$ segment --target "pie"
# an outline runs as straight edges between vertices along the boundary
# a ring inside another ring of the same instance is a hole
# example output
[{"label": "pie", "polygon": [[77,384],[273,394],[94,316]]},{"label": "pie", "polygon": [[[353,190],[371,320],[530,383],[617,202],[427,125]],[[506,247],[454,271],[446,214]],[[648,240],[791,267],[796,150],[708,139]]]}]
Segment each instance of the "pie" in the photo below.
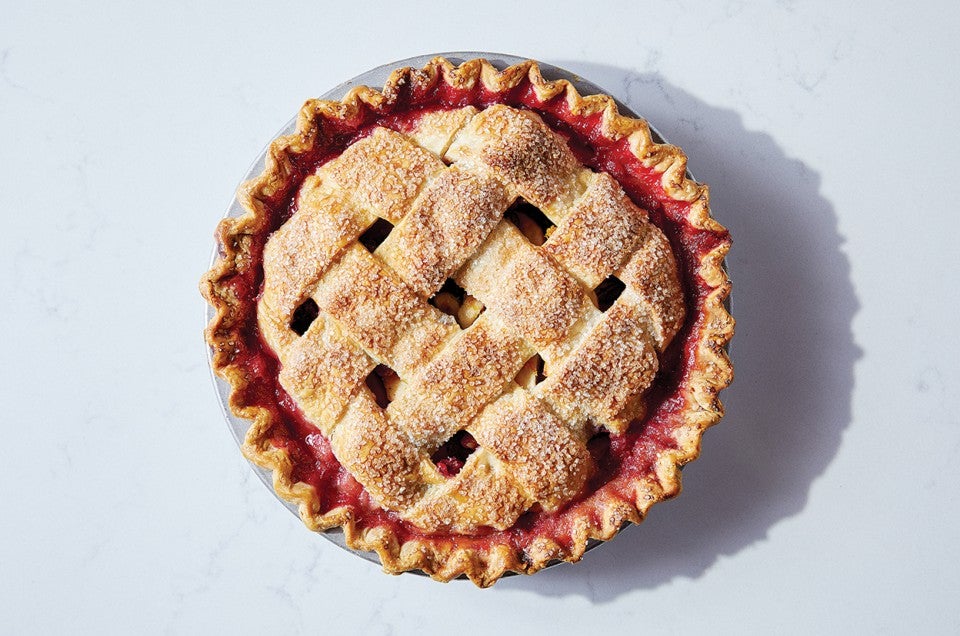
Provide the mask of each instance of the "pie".
[{"label": "pie", "polygon": [[251,461],[272,471],[277,494],[295,504],[310,529],[342,528],[350,548],[376,551],[388,573],[418,570],[444,581],[463,575],[486,588],[507,572],[534,573],[556,560],[579,561],[589,540],[609,540],[626,522],[639,523],[651,505],[680,492],[680,466],[698,456],[702,432],[723,415],[718,393],[733,379],[726,351],[734,323],[723,305],[731,287],[722,263],[731,243],[727,231],[710,216],[707,188],[686,176],[686,158],[677,147],[655,143],[645,121],[622,116],[608,95],[581,96],[567,81],[546,81],[532,60],[500,71],[483,59],[456,65],[437,57],[422,69],[398,68],[381,91],[355,87],[340,101],[309,100],[300,110],[296,132],[271,143],[264,172],[238,191],[245,215],[224,219],[216,230],[221,254],[200,285],[217,314],[205,330],[215,370],[231,384],[230,409],[251,422],[242,450]]}]

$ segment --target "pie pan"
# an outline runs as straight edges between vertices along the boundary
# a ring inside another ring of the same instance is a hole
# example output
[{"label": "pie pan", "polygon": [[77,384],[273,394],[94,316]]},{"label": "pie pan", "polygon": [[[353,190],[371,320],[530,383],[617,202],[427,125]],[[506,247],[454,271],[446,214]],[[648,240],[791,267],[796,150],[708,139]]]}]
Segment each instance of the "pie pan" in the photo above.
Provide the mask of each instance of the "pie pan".
[{"label": "pie pan", "polygon": [[[340,99],[352,86],[365,85],[377,88],[383,84],[394,69],[402,67],[421,67],[436,56],[430,55],[402,60],[373,69],[335,88],[323,95],[322,99]],[[214,380],[220,402],[233,435],[238,443],[242,443],[249,425],[247,420],[238,418],[231,413],[228,403],[231,386],[214,374]],[[541,71],[548,80],[565,79],[583,95],[605,93],[602,89],[565,70],[553,66],[540,64]],[[485,58],[496,68],[502,69],[513,64],[523,62],[524,58],[480,52],[455,52],[442,55],[455,64],[473,58]],[[266,151],[260,155],[247,174],[246,179],[254,178],[264,170]],[[324,533],[326,537],[346,549],[346,542],[341,531],[331,530]],[[245,211],[236,197],[227,212],[226,217],[237,217]],[[256,473],[269,488],[273,480],[270,471],[255,466]],[[289,122],[279,135],[288,135],[296,130],[296,119]],[[374,553],[355,552],[366,559],[375,562],[380,561]],[[620,112],[629,117],[637,117],[628,108],[618,103]],[[215,317],[215,309],[208,306],[206,318],[208,322]],[[657,143],[662,143],[662,137],[651,129],[651,135]],[[286,507],[296,514],[296,506],[281,499]],[[599,542],[591,540],[586,549],[594,547]],[[212,261],[216,261],[219,252],[215,247]],[[211,369],[214,364],[211,355]]]}]

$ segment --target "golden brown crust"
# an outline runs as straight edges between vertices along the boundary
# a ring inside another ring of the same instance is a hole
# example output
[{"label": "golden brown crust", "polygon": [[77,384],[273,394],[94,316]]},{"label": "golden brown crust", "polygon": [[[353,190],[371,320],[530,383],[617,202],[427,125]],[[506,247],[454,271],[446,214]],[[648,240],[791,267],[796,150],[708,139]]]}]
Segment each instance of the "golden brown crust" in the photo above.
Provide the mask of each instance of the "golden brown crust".
[{"label": "golden brown crust", "polygon": [[376,128],[370,136],[350,146],[334,161],[321,168],[320,173],[325,181],[330,182],[331,189],[349,195],[349,200],[356,209],[381,217],[392,223],[397,223],[404,215],[429,177],[443,170],[444,165],[436,155],[411,143],[402,135],[386,128]]},{"label": "golden brown crust", "polygon": [[474,116],[456,138],[446,154],[448,158],[465,166],[480,164],[503,182],[512,185],[518,195],[544,211],[569,206],[582,190],[579,178],[587,173],[561,138],[548,130],[537,115],[529,111],[519,111],[503,105],[493,105]]},{"label": "golden brown crust", "polygon": [[546,400],[569,421],[584,421],[589,419],[615,433],[622,433],[640,414],[640,402],[634,399],[650,385],[659,366],[651,335],[653,327],[648,315],[643,309],[621,297],[603,316],[555,374],[551,374],[538,388]]},{"label": "golden brown crust", "polygon": [[[614,180],[606,173],[591,174],[589,185],[584,193],[573,205],[544,244],[544,251],[552,256],[587,286],[595,289],[607,277],[616,272],[636,248],[637,238],[648,224],[646,213],[634,204]],[[662,262],[657,266],[672,266]]]},{"label": "golden brown crust", "polygon": [[[686,394],[689,405],[677,434],[678,449],[662,452],[652,476],[638,480],[631,500],[609,495],[593,498],[573,522],[572,545],[562,545],[546,537],[517,550],[500,543],[484,549],[426,538],[402,542],[387,528],[358,528],[349,510],[341,507],[320,514],[318,497],[312,487],[293,479],[293,462],[286,451],[271,444],[266,434],[271,424],[267,409],[241,406],[235,395],[248,381],[233,363],[239,302],[231,288],[222,282],[248,265],[251,237],[264,229],[263,203],[283,190],[294,176],[291,157],[313,148],[321,121],[354,119],[364,104],[376,107],[395,98],[401,86],[426,87],[439,80],[456,88],[482,85],[492,93],[505,93],[527,79],[541,100],[561,96],[576,115],[601,114],[601,130],[608,139],[627,138],[633,155],[660,173],[663,191],[674,200],[692,204],[686,221],[699,230],[724,231],[709,215],[707,188],[686,178],[686,158],[678,148],[653,143],[646,122],[618,115],[613,99],[604,95],[581,97],[568,81],[544,81],[535,62],[520,63],[501,72],[482,59],[455,66],[439,57],[422,69],[398,69],[381,92],[365,87],[354,88],[339,102],[312,100],[301,110],[296,134],[276,140],[268,152],[264,174],[244,185],[238,196],[248,214],[224,221],[217,232],[224,253],[200,284],[204,295],[218,312],[206,330],[216,370],[235,387],[230,406],[238,416],[252,420],[243,451],[253,462],[272,470],[278,495],[298,504],[305,523],[315,529],[342,526],[351,548],[377,551],[387,572],[421,569],[440,581],[464,574],[480,586],[490,585],[507,571],[534,573],[553,559],[579,560],[589,539],[609,540],[625,522],[639,522],[651,504],[678,493],[680,485],[678,467],[698,456],[702,431],[723,416],[718,392],[732,381],[732,370],[724,348],[733,334],[733,320],[722,306],[731,286],[722,265],[730,242],[722,242],[702,259],[697,275],[712,288],[700,317],[695,367]],[[534,118],[502,121],[502,111],[496,105],[477,114],[465,110],[452,116],[449,131],[412,138],[436,155],[461,156],[466,145],[453,131],[461,129],[484,139],[479,152],[463,157],[464,165],[481,165],[563,224],[564,210],[591,185],[590,173],[569,162],[565,145],[553,146],[549,138],[538,138]],[[362,314],[332,295],[322,308],[340,324],[331,334],[318,319],[308,332],[335,344],[341,326],[352,340],[365,339],[363,348],[398,367],[415,369],[425,349],[440,348],[452,335],[442,315],[425,314],[417,319],[426,331],[416,331],[416,344],[404,348],[401,341],[410,337],[369,314]],[[654,326],[649,349],[662,349],[679,327],[678,308],[670,293],[661,298],[649,291],[679,285],[675,268],[654,274],[610,254],[576,253],[572,256],[585,264],[576,277],[585,282],[614,267],[629,288],[614,307]],[[399,222],[402,208],[414,200],[431,176],[444,169],[438,158],[429,153],[397,169],[414,171],[398,178],[393,198],[352,182],[352,205]],[[515,449],[511,460],[486,452],[472,455],[462,473],[463,491],[482,495],[475,482],[479,473],[519,485],[488,508],[523,508],[529,500],[527,479],[503,473],[505,462],[522,463],[531,450]],[[585,343],[606,321],[592,308],[577,302],[555,318],[556,329],[532,340]],[[399,459],[396,466],[365,467],[357,470],[381,470],[388,480],[414,486],[423,462],[412,456]],[[310,290],[279,290],[273,303],[283,316],[291,312]],[[595,407],[613,421],[637,405],[615,396]],[[508,125],[521,128],[512,146],[484,150],[500,142],[488,132]],[[566,448],[567,465],[588,464],[575,437],[555,448]],[[539,172],[524,159],[531,152],[554,167],[549,176]],[[366,365],[346,366],[344,383],[353,386]],[[402,292],[390,289],[388,272],[387,288],[370,291],[409,304]],[[640,352],[634,374],[649,374],[649,353]],[[649,254],[660,259],[663,244],[652,230]],[[330,264],[291,265],[314,268],[305,277],[315,281]],[[375,140],[387,154],[396,140],[387,132]],[[365,256],[350,248],[356,266],[372,266]],[[296,249],[287,249],[275,259],[296,262]],[[333,220],[325,232],[353,234]],[[261,326],[277,326],[276,342],[283,339],[276,319],[261,320]],[[566,495],[575,482],[546,487]],[[436,275],[423,282],[422,291],[436,287]],[[347,435],[342,444],[364,446],[359,439]],[[368,411],[365,425],[382,432]],[[479,525],[501,526],[495,519],[480,518]],[[557,360],[564,360],[572,347],[558,350]],[[331,170],[331,181],[351,178]],[[343,262],[333,265],[330,272],[345,267]],[[453,260],[443,270],[457,267]]]},{"label": "golden brown crust", "polygon": [[522,340],[512,333],[488,313],[484,313],[471,327],[457,335],[445,349],[411,378],[411,388],[389,405],[389,412],[396,425],[406,431],[414,444],[435,449],[479,413],[503,392],[532,352]]},{"label": "golden brown crust", "polygon": [[422,296],[427,297],[441,288],[445,280],[472,255],[500,219],[510,202],[506,188],[498,181],[486,175],[467,172],[454,166],[438,175],[427,187],[410,212],[395,228],[377,250],[377,255],[403,278],[405,282]]},{"label": "golden brown crust", "polygon": [[324,435],[329,435],[350,403],[360,391],[365,379],[375,366],[371,360],[351,345],[348,338],[333,320],[318,317],[302,337],[290,343],[279,376],[280,385],[293,397],[309,419]]},{"label": "golden brown crust", "polygon": [[458,284],[469,291],[490,310],[526,340],[541,350],[560,340],[566,339],[571,328],[585,310],[586,303],[584,293],[571,275],[553,264],[547,256],[530,244],[511,223],[501,223],[492,232],[470,261],[455,277]]},{"label": "golden brown crust", "polygon": [[570,430],[551,412],[547,406],[527,391],[517,389],[503,396],[484,411],[482,415],[469,429],[479,444],[513,469],[512,475],[533,500],[541,503],[544,509],[552,511],[568,501],[580,490],[591,473],[591,458],[582,440]]},{"label": "golden brown crust", "polygon": [[442,481],[411,507],[405,516],[417,526],[444,528],[457,533],[471,533],[484,526],[502,530],[510,526],[534,502],[522,489],[518,481],[491,452],[482,449],[470,455],[461,471],[451,479]]}]

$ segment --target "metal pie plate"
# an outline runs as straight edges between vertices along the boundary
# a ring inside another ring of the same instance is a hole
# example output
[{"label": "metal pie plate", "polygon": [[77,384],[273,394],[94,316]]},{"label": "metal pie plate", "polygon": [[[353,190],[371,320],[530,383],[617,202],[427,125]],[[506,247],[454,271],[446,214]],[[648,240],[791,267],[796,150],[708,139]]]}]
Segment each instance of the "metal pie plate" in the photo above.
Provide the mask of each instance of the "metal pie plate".
[{"label": "metal pie plate", "polygon": [[[357,76],[320,95],[321,99],[339,100],[352,88],[359,85],[365,85],[381,90],[393,70],[403,67],[421,68],[436,56],[442,56],[456,64],[475,58],[484,58],[499,69],[525,61],[530,58],[480,51],[459,51],[417,56],[382,65]],[[212,348],[207,347],[207,357],[219,402],[230,431],[238,445],[242,444],[250,424],[249,420],[236,417],[229,408],[230,384],[213,372]],[[542,74],[546,80],[566,79],[583,95],[610,93],[576,74],[556,66],[538,62]],[[339,527],[318,533],[335,544],[373,563],[380,564],[380,559],[375,552],[353,550],[347,546],[343,532]],[[299,518],[297,506],[279,497],[273,487],[272,472],[251,463],[251,467],[263,483],[289,511]],[[242,181],[253,179],[263,172],[267,150],[266,146],[250,167]],[[237,217],[246,213],[235,196],[223,218]],[[295,133],[297,118],[295,115],[273,138]],[[638,117],[632,110],[614,98],[621,114],[633,117]],[[207,304],[205,311],[205,325],[215,318],[215,309]],[[664,143],[664,138],[650,125],[652,138],[659,143]],[[219,256],[219,250],[215,243],[210,262],[212,267]],[[603,542],[590,540],[585,550],[592,549]],[[558,561],[545,566],[550,567],[562,563]],[[516,573],[508,572],[504,576],[509,576]],[[687,176],[693,178],[688,171]],[[420,571],[413,572],[422,575]]]}]

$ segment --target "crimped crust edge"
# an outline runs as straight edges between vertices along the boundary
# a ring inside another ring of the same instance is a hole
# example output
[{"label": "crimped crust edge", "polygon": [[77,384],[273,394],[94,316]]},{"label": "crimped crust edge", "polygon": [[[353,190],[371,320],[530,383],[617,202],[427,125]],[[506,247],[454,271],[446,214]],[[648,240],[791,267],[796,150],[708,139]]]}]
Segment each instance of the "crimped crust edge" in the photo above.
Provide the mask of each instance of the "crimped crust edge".
[{"label": "crimped crust edge", "polygon": [[392,531],[382,527],[359,529],[348,508],[337,508],[320,514],[319,497],[312,486],[292,480],[293,464],[288,452],[271,444],[267,436],[271,423],[268,409],[241,405],[234,398],[247,382],[241,370],[232,363],[231,354],[236,348],[231,328],[237,323],[237,298],[221,281],[244,267],[252,235],[262,230],[264,201],[283,188],[293,172],[290,156],[307,152],[316,144],[318,120],[350,120],[364,104],[376,109],[396,97],[401,86],[410,83],[413,90],[426,89],[441,80],[455,88],[472,88],[480,81],[489,92],[504,93],[528,79],[541,100],[546,101],[562,94],[574,115],[601,114],[601,133],[612,141],[627,137],[630,149],[643,165],[660,173],[662,190],[672,199],[692,204],[687,219],[696,228],[720,234],[726,230],[710,216],[708,187],[686,177],[687,156],[676,146],[655,143],[645,120],[620,115],[613,99],[607,95],[582,96],[568,80],[545,81],[536,62],[528,60],[500,71],[484,59],[469,60],[457,66],[438,56],[421,69],[405,68],[394,70],[381,92],[365,86],[354,87],[340,101],[308,100],[300,111],[295,133],[275,139],[267,151],[264,173],[240,186],[237,198],[247,213],[222,220],[216,231],[222,255],[200,281],[201,294],[217,311],[205,330],[215,371],[232,386],[229,405],[235,416],[252,421],[241,449],[248,460],[272,472],[274,487],[279,497],[297,505],[301,519],[313,531],[342,526],[349,548],[377,552],[387,573],[421,570],[438,581],[447,581],[464,575],[480,587],[489,587],[508,571],[531,574],[556,560],[579,561],[590,540],[608,541],[627,523],[639,523],[653,504],[675,496],[681,489],[680,467],[699,456],[703,431],[723,417],[723,407],[718,394],[731,383],[734,373],[725,349],[733,335],[734,321],[724,306],[732,285],[722,264],[731,244],[727,239],[702,258],[697,274],[712,288],[705,302],[695,353],[696,363],[685,392],[688,406],[676,435],[678,448],[661,452],[653,475],[637,482],[631,501],[608,495],[593,503],[593,507],[574,519],[569,547],[541,536],[519,551],[499,543],[484,549],[461,547],[448,540],[416,539],[401,543]]}]

